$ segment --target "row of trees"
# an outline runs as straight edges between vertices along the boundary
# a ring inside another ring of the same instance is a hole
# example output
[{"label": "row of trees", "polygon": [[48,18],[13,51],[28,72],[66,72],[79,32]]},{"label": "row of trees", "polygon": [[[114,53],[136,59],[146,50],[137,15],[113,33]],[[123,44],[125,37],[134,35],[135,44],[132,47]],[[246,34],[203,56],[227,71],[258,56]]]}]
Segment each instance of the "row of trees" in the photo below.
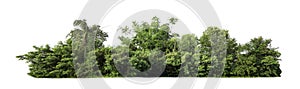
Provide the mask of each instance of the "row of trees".
[{"label": "row of trees", "polygon": [[107,77],[173,77],[241,77],[279,77],[281,73],[279,61],[280,53],[276,48],[271,47],[271,39],[264,39],[261,37],[251,39],[251,41],[244,44],[240,44],[236,42],[236,39],[230,37],[228,30],[221,29],[216,27],[208,27],[203,33],[200,38],[193,34],[188,34],[181,36],[175,33],[171,33],[170,26],[176,24],[177,18],[171,18],[169,23],[162,24],[157,17],[153,17],[152,22],[148,23],[147,22],[141,23],[133,22],[132,28],[127,27],[121,28],[121,29],[124,34],[135,33],[133,37],[120,36],[119,38],[123,44],[115,47],[105,46],[103,43],[108,36],[107,33],[102,31],[98,25],[88,26],[85,20],[76,20],[74,23],[75,29],[70,32],[66,41],[64,42],[60,42],[52,48],[48,45],[38,47],[34,46],[35,50],[16,57],[20,60],[25,60],[29,65],[30,71],[28,75],[39,78],[64,78],[87,77],[98,77],[102,76]]}]

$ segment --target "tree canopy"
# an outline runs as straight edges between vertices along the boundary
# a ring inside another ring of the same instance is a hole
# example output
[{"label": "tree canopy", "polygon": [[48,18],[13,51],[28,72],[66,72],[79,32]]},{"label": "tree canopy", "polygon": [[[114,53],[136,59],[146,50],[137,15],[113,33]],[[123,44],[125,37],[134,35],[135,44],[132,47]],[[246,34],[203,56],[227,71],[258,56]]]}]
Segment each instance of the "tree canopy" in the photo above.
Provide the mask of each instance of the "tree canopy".
[{"label": "tree canopy", "polygon": [[61,41],[52,48],[48,45],[40,46],[33,46],[34,50],[22,55],[16,56],[20,60],[25,60],[29,65],[29,71],[28,75],[38,78],[73,78],[82,77],[86,78],[103,77],[280,77],[281,71],[279,62],[281,53],[277,50],[278,48],[271,46],[272,40],[261,37],[254,38],[244,44],[237,43],[235,38],[230,37],[229,31],[216,27],[208,27],[199,38],[194,34],[186,34],[181,36],[171,31],[171,26],[177,24],[175,23],[179,20],[175,18],[170,18],[168,23],[161,23],[158,17],[153,17],[151,22],[146,22],[140,23],[135,21],[131,27],[126,26],[120,29],[124,33],[134,33],[133,37],[120,36],[119,38],[123,44],[113,47],[107,46],[103,44],[108,36],[106,32],[102,31],[99,25],[88,26],[85,20],[75,20],[73,24],[75,28],[67,35],[67,39],[63,42]]}]

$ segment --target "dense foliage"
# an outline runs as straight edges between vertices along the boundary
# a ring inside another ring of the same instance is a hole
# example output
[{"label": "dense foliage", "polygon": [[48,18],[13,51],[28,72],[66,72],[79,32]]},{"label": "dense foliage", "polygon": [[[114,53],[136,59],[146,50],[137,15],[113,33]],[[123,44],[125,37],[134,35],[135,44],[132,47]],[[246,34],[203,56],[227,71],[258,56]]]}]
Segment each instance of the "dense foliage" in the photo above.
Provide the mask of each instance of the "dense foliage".
[{"label": "dense foliage", "polygon": [[200,38],[193,34],[188,34],[180,36],[178,34],[171,32],[171,26],[176,24],[177,18],[171,18],[168,23],[162,24],[157,17],[153,17],[150,23],[145,22],[143,23],[133,22],[132,28],[128,27],[120,28],[124,34],[136,34],[132,37],[121,36],[118,38],[122,41],[121,45],[114,47],[105,46],[103,43],[108,36],[106,32],[103,32],[98,25],[88,26],[85,20],[76,20],[73,24],[76,28],[70,32],[65,42],[60,42],[52,48],[48,45],[37,47],[38,46],[33,46],[35,50],[16,57],[20,60],[25,60],[29,65],[30,72],[28,74],[31,76],[39,78],[65,78],[88,77],[98,77],[102,76],[107,77],[132,77],[136,76],[141,77],[182,77],[180,76],[189,77],[280,77],[281,71],[279,61],[280,53],[277,48],[271,47],[271,39],[265,39],[261,37],[251,39],[249,43],[241,44],[237,43],[235,38],[231,38],[227,30],[221,29],[217,27],[208,27],[203,33]]}]

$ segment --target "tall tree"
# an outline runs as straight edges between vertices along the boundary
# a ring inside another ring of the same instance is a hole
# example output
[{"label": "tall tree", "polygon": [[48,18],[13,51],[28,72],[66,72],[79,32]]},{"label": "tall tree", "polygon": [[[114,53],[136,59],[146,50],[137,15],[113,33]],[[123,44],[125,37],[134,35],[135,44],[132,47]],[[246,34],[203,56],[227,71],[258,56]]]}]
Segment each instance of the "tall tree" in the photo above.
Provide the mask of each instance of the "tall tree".
[{"label": "tall tree", "polygon": [[[96,57],[98,56],[94,54],[98,51],[104,48],[103,42],[106,41],[106,37],[108,37],[107,33],[106,33],[101,30],[99,25],[92,25],[90,28],[87,24],[85,20],[75,20],[73,25],[79,29],[77,29],[73,30],[70,35],[73,42],[72,45],[75,67],[77,76],[80,77],[96,77],[101,76],[101,72],[99,68],[99,65],[102,66],[105,64],[97,63],[99,62],[97,61],[103,62],[105,60],[104,56],[100,54],[101,55],[97,55],[102,57],[102,58]],[[94,50],[97,49],[99,50]]]},{"label": "tall tree", "polygon": [[199,72],[198,76],[203,77],[207,77],[205,76],[212,77],[219,77],[223,75],[224,76],[231,76],[230,73],[232,69],[234,62],[235,51],[237,50],[237,44],[233,38],[230,38],[230,36],[228,32],[228,30],[221,29],[217,27],[208,27],[203,33],[199,40],[200,50],[200,59]]},{"label": "tall tree", "polygon": [[182,62],[180,70],[181,71],[179,75],[179,76],[188,77],[197,77],[198,73],[198,69],[200,62],[200,55],[199,51],[198,38],[193,34],[187,34],[182,36],[180,41],[179,44],[179,51],[181,55],[181,60]]}]

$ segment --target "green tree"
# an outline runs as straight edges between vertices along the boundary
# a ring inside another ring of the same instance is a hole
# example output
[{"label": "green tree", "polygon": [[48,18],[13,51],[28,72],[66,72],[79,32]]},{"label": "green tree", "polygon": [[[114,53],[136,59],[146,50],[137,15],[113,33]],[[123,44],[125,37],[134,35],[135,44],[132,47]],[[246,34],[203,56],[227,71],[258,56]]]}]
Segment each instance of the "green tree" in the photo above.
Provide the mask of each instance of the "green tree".
[{"label": "green tree", "polygon": [[180,70],[181,72],[180,76],[189,77],[197,77],[198,73],[198,67],[200,63],[200,55],[199,51],[198,38],[193,34],[187,34],[182,36],[180,41],[179,44],[179,51],[181,55],[181,62],[182,62]]},{"label": "green tree", "polygon": [[[230,37],[228,30],[221,29],[217,27],[208,27],[203,33],[199,40],[200,50],[200,64],[198,68],[199,72],[198,76],[203,77],[212,77],[229,76],[233,76],[232,73],[233,68],[235,63],[236,57],[236,52],[238,48],[238,44],[237,44],[235,39]],[[222,72],[222,75],[218,75],[221,74]]]},{"label": "green tree", "polygon": [[22,55],[16,57],[20,59],[18,60],[26,60],[27,63],[29,63],[29,68],[30,72],[28,74],[33,77],[40,78],[69,78],[76,77],[74,68],[73,64],[73,60],[71,54],[72,53],[71,40],[69,39],[65,42],[67,43],[60,42],[53,48],[52,48],[48,45],[37,47],[38,46],[33,46],[35,49],[35,51],[27,52],[29,53]]},{"label": "green tree", "polygon": [[[106,37],[108,37],[107,33],[106,33],[101,30],[99,25],[93,25],[89,27],[86,22],[85,20],[75,20],[73,24],[75,27],[79,28],[72,31],[70,35],[73,42],[72,44],[74,60],[76,71],[77,78],[78,77],[96,77],[101,76],[101,69],[104,64],[97,62],[101,62],[105,61],[105,57],[104,54],[99,53],[99,51],[104,51],[103,49],[104,47],[103,42],[106,41]],[[98,53],[98,58],[97,56],[95,53]]]},{"label": "green tree", "polygon": [[280,69],[279,58],[281,54],[280,53],[277,49],[279,48],[273,48],[271,45],[271,39],[263,39],[262,37],[258,37],[258,38],[251,39],[251,41],[245,44],[240,46],[237,63],[238,66],[234,70],[237,76],[246,77],[280,77],[281,72],[283,72]]},{"label": "green tree", "polygon": [[[27,63],[29,63],[30,72],[28,74],[33,77],[42,78],[63,78],[84,77],[95,77],[93,73],[97,72],[97,76],[99,74],[96,69],[103,69],[102,65],[104,65],[103,61],[105,61],[105,55],[108,55],[110,52],[110,48],[104,48],[103,42],[105,41],[108,36],[107,33],[103,32],[98,25],[94,25],[89,28],[84,20],[78,20],[74,21],[74,27],[78,27],[77,26],[81,29],[74,29],[68,34],[66,42],[60,42],[52,48],[48,45],[38,47],[34,46],[35,50],[22,55],[16,57],[20,60],[26,60]],[[94,44],[94,47],[87,47],[84,45],[89,44]],[[95,40],[87,40],[92,38],[90,37],[96,37]],[[75,66],[74,63],[78,63]],[[77,70],[73,69],[77,67]],[[85,58],[83,57],[88,56]]]},{"label": "green tree", "polygon": [[[176,37],[179,35],[171,33],[170,28],[170,24],[175,24],[177,20],[178,19],[172,18],[170,19],[170,23],[161,24],[158,17],[153,17],[151,22],[150,23],[146,22],[140,24],[136,22],[133,22],[132,30],[127,27],[125,27],[121,29],[123,33],[128,33],[128,31],[133,31],[133,33],[135,33],[134,37],[130,38],[125,37],[123,36],[119,37],[123,44],[123,45],[120,46],[127,46],[128,51],[126,55],[129,55],[118,59],[115,60],[119,61],[117,60],[122,60],[125,62],[129,61],[130,63],[133,67],[141,72],[143,72],[147,70],[153,70],[148,68],[154,68],[155,66],[150,64],[152,63],[149,60],[150,57],[155,55],[158,56],[160,55],[152,54],[157,51],[164,52],[161,54],[166,55],[165,52],[170,52],[175,51],[177,47],[176,47],[171,43],[176,43]],[[164,58],[156,58],[156,59],[152,61],[166,61],[162,59]],[[117,56],[118,54],[112,56],[120,57]],[[120,54],[124,53],[120,52]]]}]

